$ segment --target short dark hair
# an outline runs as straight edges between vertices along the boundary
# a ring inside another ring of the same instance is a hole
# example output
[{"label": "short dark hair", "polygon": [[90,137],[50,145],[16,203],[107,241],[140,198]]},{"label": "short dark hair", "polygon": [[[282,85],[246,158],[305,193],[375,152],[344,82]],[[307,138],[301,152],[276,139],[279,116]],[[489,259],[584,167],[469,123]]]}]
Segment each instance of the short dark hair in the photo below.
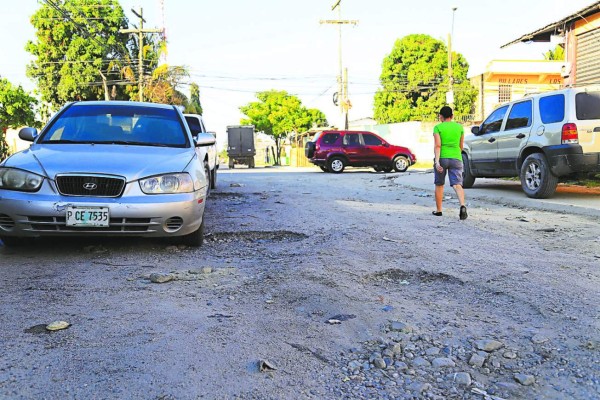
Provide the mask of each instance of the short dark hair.
[{"label": "short dark hair", "polygon": [[452,108],[448,106],[443,106],[445,107],[442,107],[439,113],[443,117],[446,119],[451,117],[453,116],[453,112]]}]

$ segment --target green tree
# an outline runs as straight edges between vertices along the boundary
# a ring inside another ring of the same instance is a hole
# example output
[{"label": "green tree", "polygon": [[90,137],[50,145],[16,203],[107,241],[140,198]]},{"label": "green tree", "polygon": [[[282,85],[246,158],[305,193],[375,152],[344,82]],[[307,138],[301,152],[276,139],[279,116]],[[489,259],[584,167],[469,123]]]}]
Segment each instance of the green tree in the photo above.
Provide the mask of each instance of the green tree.
[{"label": "green tree", "polygon": [[[390,54],[384,58],[382,65],[382,72],[380,76],[381,88],[376,92],[374,100],[374,118],[380,123],[391,123],[435,118],[440,108],[446,104],[446,92],[449,91],[448,52],[446,45],[441,41],[424,34],[413,34],[397,40]],[[455,116],[459,117],[472,113],[477,92],[467,78],[468,64],[462,54],[452,53],[454,105]]]},{"label": "green tree", "polygon": [[327,121],[325,115],[320,111],[316,109],[308,109],[303,106],[299,98],[289,94],[285,91],[271,90],[257,93],[256,96],[259,101],[251,102],[244,106],[240,107],[241,112],[249,118],[241,119],[241,124],[250,124],[255,126],[256,130],[261,131],[268,135],[272,136],[276,144],[276,157],[275,164],[279,166],[282,141],[285,140],[290,133],[297,133],[308,129],[314,124],[321,125],[326,125]]},{"label": "green tree", "polygon": [[185,112],[188,113],[202,115],[203,111],[200,100],[200,88],[196,83],[192,83],[190,87],[190,98],[185,107]]},{"label": "green tree", "polygon": [[[109,83],[120,83],[120,71],[114,67],[115,62],[126,62],[131,39],[127,34],[120,33],[119,30],[127,27],[127,20],[117,0],[55,0],[43,4],[31,18],[31,22],[36,31],[37,40],[28,42],[25,49],[34,56],[34,60],[27,66],[27,75],[36,82],[43,101],[51,103],[54,108],[58,108],[68,101],[104,99]],[[126,98],[123,89],[114,87],[114,98]]]},{"label": "green tree", "polygon": [[17,128],[25,125],[36,126],[34,109],[37,104],[37,100],[24,91],[21,86],[15,87],[6,79],[0,77],[0,161],[9,156],[9,149],[5,139],[5,135],[7,128]]},{"label": "green tree", "polygon": [[553,51],[552,49],[551,49],[547,51],[547,52],[543,54],[545,60],[565,61],[564,47],[559,44],[557,44]]}]

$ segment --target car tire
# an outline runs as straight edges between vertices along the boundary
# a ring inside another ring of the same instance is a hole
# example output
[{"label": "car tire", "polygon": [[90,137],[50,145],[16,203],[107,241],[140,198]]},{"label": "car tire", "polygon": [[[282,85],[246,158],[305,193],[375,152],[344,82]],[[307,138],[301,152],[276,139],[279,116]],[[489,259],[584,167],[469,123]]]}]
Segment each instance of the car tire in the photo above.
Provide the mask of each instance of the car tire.
[{"label": "car tire", "polygon": [[319,166],[320,169],[324,172],[328,173],[329,171],[327,167],[325,166]]},{"label": "car tire", "polygon": [[7,236],[0,236],[0,240],[4,245],[6,247],[17,247],[21,246],[25,244],[23,240],[17,237]]},{"label": "car tire", "polygon": [[545,155],[541,153],[535,153],[528,156],[523,163],[520,173],[521,184],[524,192],[528,197],[540,199],[551,197],[555,193],[558,182],[558,177],[553,174],[550,169]]},{"label": "car tire", "polygon": [[466,154],[462,154],[463,168],[463,183],[462,187],[465,188],[471,188],[474,184],[476,177],[472,175],[470,168],[468,156]]},{"label": "car tire", "polygon": [[195,231],[189,234],[185,235],[180,238],[180,243],[187,246],[192,247],[198,247],[202,246],[204,239],[204,216],[202,222],[199,228]]},{"label": "car tire", "polygon": [[315,148],[315,143],[313,142],[307,142],[305,148],[305,156],[310,159],[311,158],[314,156]]},{"label": "car tire", "polygon": [[207,161],[204,161],[204,169],[206,181],[206,197],[208,197],[210,193],[212,177],[211,171],[209,167],[209,165]]},{"label": "car tire", "polygon": [[406,156],[400,155],[395,157],[393,163],[393,167],[396,172],[405,172],[408,168],[410,166],[410,162],[408,158]]},{"label": "car tire", "polygon": [[329,171],[337,174],[338,173],[342,173],[346,165],[346,164],[345,160],[341,157],[333,156],[335,157],[330,158],[328,162],[328,166],[327,167]]},{"label": "car tire", "polygon": [[217,174],[218,168],[215,167],[211,174],[210,187],[212,189],[216,189],[217,187]]},{"label": "car tire", "polygon": [[229,165],[229,169],[234,169],[234,161],[230,159],[229,162],[228,167]]}]

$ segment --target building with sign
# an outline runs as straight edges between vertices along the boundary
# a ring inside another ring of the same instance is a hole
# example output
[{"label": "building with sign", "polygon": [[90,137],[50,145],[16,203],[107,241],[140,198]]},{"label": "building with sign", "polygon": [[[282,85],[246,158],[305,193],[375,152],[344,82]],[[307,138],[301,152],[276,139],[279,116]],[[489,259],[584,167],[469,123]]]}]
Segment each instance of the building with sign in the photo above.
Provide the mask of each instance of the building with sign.
[{"label": "building with sign", "polygon": [[560,61],[530,60],[494,60],[488,64],[484,73],[470,78],[471,83],[478,89],[478,96],[476,100],[474,120],[481,121],[495,108],[500,104],[521,98],[528,94],[558,89],[562,87],[563,83],[561,72],[564,63]]},{"label": "building with sign", "polygon": [[562,64],[561,73],[564,79],[564,86],[581,86],[595,84],[600,84],[600,0],[583,9],[571,15],[537,30],[527,34],[502,46],[506,47],[519,42],[548,42],[558,40],[565,50],[565,59]]}]

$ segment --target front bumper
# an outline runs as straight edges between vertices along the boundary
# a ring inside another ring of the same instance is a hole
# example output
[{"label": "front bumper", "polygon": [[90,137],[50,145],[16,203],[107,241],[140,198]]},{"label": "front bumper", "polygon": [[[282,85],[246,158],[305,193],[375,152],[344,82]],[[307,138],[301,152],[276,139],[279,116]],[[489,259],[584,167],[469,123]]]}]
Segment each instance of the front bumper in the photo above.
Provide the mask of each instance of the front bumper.
[{"label": "front bumper", "polygon": [[[137,182],[128,184],[123,195],[118,198],[108,198],[65,196],[58,194],[46,180],[40,190],[35,193],[29,193],[5,190],[0,190],[0,236],[30,237],[53,236],[131,236],[164,237],[185,235],[196,231],[201,226],[205,205],[205,187],[192,193],[152,195],[145,195],[139,188]],[[110,221],[108,227],[71,227],[66,225],[66,206],[93,207],[109,207]]]},{"label": "front bumper", "polygon": [[583,153],[582,149],[580,145],[559,145],[557,146],[548,146],[543,149],[547,157],[552,173],[557,176],[566,176],[575,173],[600,172],[600,153]]}]

